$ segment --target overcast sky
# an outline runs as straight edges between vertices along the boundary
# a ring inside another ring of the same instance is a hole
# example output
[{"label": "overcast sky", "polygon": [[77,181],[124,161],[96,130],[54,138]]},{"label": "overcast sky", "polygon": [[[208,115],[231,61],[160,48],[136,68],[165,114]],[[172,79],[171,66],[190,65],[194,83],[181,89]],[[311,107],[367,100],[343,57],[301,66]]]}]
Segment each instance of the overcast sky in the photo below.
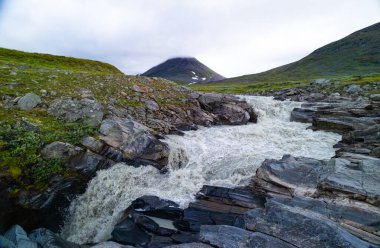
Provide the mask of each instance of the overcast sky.
[{"label": "overcast sky", "polygon": [[355,31],[380,21],[380,0],[195,0],[0,0],[0,46],[27,51],[40,52],[95,59],[111,63],[129,75],[141,73],[171,57],[184,56],[195,57],[208,66],[223,75],[229,77],[259,72],[300,59],[319,47],[343,37]]}]

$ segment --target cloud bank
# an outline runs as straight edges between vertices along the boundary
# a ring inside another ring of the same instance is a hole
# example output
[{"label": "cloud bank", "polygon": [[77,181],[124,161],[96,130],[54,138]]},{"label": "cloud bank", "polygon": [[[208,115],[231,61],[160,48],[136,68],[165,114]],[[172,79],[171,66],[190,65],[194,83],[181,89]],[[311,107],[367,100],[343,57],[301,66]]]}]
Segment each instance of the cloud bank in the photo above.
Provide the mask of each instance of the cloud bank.
[{"label": "cloud bank", "polygon": [[294,0],[290,1],[274,0],[149,0],[0,0],[0,46],[21,50],[87,58],[109,62],[128,74],[142,73],[151,67],[169,58],[179,56],[193,56],[223,75],[229,77],[258,72],[298,60],[319,47],[343,37],[355,31],[380,21],[380,0]]}]

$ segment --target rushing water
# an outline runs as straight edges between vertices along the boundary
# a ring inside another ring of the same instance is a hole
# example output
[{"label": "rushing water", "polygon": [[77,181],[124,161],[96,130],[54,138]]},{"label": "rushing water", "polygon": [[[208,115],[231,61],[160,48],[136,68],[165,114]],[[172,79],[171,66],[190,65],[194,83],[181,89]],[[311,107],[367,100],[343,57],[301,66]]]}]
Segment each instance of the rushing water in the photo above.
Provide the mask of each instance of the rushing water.
[{"label": "rushing water", "polygon": [[310,125],[289,121],[291,110],[295,107],[299,107],[300,103],[286,101],[282,102],[273,100],[267,97],[246,97],[247,101],[251,104],[259,115],[258,123],[240,126],[223,126],[207,128],[187,132],[184,136],[169,135],[164,140],[170,146],[171,152],[169,159],[169,174],[160,174],[156,168],[148,166],[137,168],[120,163],[106,170],[99,171],[89,184],[86,192],[73,202],[70,210],[70,214],[62,231],[62,235],[69,240],[77,243],[98,242],[108,239],[113,228],[120,218],[123,211],[137,198],[144,195],[155,195],[165,199],[169,199],[179,203],[182,207],[186,207],[203,185],[235,186],[247,184],[254,174],[256,170],[266,158],[280,159],[284,154],[290,154],[296,156],[304,156],[319,159],[328,159],[334,155],[333,145],[339,141],[341,136],[337,134],[320,131],[315,132],[305,129]]}]

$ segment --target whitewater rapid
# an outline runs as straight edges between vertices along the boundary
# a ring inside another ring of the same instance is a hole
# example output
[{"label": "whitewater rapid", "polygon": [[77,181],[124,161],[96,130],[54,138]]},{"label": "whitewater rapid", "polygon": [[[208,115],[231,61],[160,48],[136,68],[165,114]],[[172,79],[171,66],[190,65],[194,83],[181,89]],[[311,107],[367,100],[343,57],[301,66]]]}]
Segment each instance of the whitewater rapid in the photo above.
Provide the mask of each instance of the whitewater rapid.
[{"label": "whitewater rapid", "polygon": [[108,239],[114,226],[120,219],[124,210],[137,198],[144,195],[154,195],[177,202],[182,207],[186,207],[203,185],[212,185],[233,187],[246,185],[266,158],[279,159],[285,154],[309,157],[319,159],[329,159],[336,153],[333,147],[342,137],[337,134],[329,132],[307,130],[309,124],[290,122],[290,114],[293,108],[300,107],[301,103],[288,101],[276,101],[268,97],[244,97],[254,108],[259,115],[258,123],[239,126],[220,126],[185,132],[185,136],[167,135],[163,141],[169,145],[171,152],[169,158],[168,173],[162,174],[152,166],[144,166],[137,168],[120,163],[106,170],[99,171],[96,177],[91,180],[85,193],[77,198],[71,205],[68,217],[61,233],[64,238],[80,244],[100,242]]}]

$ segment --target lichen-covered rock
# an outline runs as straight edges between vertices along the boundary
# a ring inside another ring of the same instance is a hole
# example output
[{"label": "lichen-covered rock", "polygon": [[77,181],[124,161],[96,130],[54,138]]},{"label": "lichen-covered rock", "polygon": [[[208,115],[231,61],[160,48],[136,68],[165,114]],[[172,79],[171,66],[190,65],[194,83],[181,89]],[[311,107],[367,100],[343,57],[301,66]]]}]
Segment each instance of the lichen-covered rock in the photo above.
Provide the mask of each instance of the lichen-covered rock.
[{"label": "lichen-covered rock", "polygon": [[95,125],[101,122],[103,118],[104,114],[102,110],[102,105],[95,100],[87,98],[81,100],[66,98],[60,98],[55,100],[54,100],[48,109],[48,113],[53,116],[60,117],[67,121],[73,122],[81,119],[85,120],[88,124]]},{"label": "lichen-covered rock", "polygon": [[41,103],[41,98],[37,95],[34,93],[27,93],[27,94],[20,98],[17,102],[17,106],[22,110],[30,110],[34,108],[39,104]]},{"label": "lichen-covered rock", "polygon": [[[20,226],[18,225],[14,225],[5,233],[3,238],[3,242],[0,241],[1,246],[0,247],[6,247],[7,241],[7,240],[11,242],[14,246],[15,247],[20,248],[18,247],[27,248],[38,248],[38,244],[32,240],[29,239],[27,234],[24,229]],[[11,245],[10,248],[12,247]]]},{"label": "lichen-covered rock", "polygon": [[46,159],[57,159],[61,160],[66,161],[82,152],[83,150],[82,148],[71,145],[71,144],[58,141],[56,141],[47,145],[43,148],[41,152],[42,156]]}]

